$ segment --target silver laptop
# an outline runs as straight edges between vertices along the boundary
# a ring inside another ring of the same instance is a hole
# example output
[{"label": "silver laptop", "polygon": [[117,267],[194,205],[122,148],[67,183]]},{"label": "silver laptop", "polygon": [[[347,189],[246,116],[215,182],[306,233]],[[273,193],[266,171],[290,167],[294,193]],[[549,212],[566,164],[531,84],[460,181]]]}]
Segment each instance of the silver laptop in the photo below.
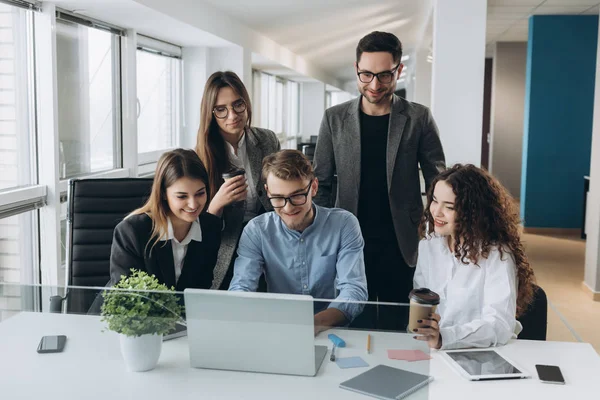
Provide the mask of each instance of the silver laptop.
[{"label": "silver laptop", "polygon": [[327,346],[314,346],[314,324],[313,301],[312,296],[263,293],[233,292],[197,289],[185,289],[184,293],[191,367],[310,376],[315,376],[327,352]]}]

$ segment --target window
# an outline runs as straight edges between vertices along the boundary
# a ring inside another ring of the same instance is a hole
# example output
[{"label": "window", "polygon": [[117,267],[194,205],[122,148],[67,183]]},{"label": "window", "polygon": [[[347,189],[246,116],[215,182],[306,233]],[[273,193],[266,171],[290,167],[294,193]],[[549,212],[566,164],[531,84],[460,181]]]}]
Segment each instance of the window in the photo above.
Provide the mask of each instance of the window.
[{"label": "window", "polygon": [[138,164],[144,164],[156,161],[161,153],[165,150],[179,145],[180,122],[179,111],[181,107],[180,102],[181,88],[181,60],[172,56],[166,56],[144,50],[138,50],[136,55],[137,61],[137,74],[138,122],[137,126],[138,134],[138,151],[139,155]]},{"label": "window", "polygon": [[33,12],[31,11],[0,3],[0,282],[17,283],[34,283],[37,269],[37,211],[29,211],[44,204],[39,198],[44,195],[41,190],[32,186],[36,183],[36,174],[35,153],[33,144],[34,120],[35,113],[33,89]]},{"label": "window", "polygon": [[299,124],[300,112],[299,105],[300,101],[299,84],[293,81],[287,81],[287,92],[288,96],[287,103],[287,136],[296,136],[299,132]]},{"label": "window", "polygon": [[57,18],[56,26],[57,78],[58,119],[60,164],[59,171],[61,179],[117,168],[121,162],[118,148],[120,128],[120,100],[119,41],[117,35],[108,31],[87,26]]},{"label": "window", "polygon": [[37,239],[37,220],[37,211],[29,211],[12,216],[0,219],[0,283],[13,283],[15,284],[36,282],[34,275],[37,271],[37,250],[38,246]]},{"label": "window", "polygon": [[254,71],[253,80],[254,89],[253,106],[256,114],[260,117],[254,120],[257,125],[271,130],[275,132],[282,143],[284,143],[298,134],[300,113],[299,106],[299,83],[258,71]]},{"label": "window", "polygon": [[33,69],[33,58],[31,28],[32,24],[32,12],[0,3],[0,157],[0,190],[34,184],[35,168],[32,138],[34,110],[34,99],[31,93],[33,86],[31,76]]},{"label": "window", "polygon": [[284,90],[285,82],[280,79],[275,79],[275,103],[274,108],[275,119],[274,132],[278,134],[285,134],[284,127]]}]

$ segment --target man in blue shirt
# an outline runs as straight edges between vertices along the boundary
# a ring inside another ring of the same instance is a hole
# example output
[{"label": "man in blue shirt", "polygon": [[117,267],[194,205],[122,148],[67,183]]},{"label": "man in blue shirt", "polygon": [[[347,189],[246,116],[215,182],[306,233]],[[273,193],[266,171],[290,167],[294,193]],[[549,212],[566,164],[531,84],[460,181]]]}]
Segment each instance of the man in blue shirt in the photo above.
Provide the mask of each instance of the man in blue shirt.
[{"label": "man in blue shirt", "polygon": [[368,297],[363,254],[364,243],[357,218],[347,211],[340,209],[328,209],[316,205],[311,201],[318,191],[318,183],[309,160],[297,150],[283,150],[265,157],[262,172],[268,197],[275,211],[263,214],[251,220],[245,228],[240,239],[233,277],[229,291],[256,291],[260,276],[264,272],[269,292],[310,295],[317,299],[336,299],[315,308],[315,333],[333,326],[343,325],[353,320],[362,311],[362,305],[351,302],[366,301]]}]

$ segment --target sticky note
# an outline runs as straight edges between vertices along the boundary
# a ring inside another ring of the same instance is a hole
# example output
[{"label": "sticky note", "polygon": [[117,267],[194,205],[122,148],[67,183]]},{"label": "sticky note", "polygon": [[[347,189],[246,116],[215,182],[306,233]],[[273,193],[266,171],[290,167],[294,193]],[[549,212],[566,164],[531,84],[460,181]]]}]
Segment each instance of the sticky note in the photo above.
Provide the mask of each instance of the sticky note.
[{"label": "sticky note", "polygon": [[364,361],[361,357],[357,356],[354,357],[338,358],[337,357],[336,362],[338,366],[339,367],[343,369],[349,368],[353,368],[368,367],[369,365],[368,363]]},{"label": "sticky note", "polygon": [[427,360],[432,358],[429,355],[420,350],[394,350],[388,349],[388,358],[397,360],[414,361]]}]

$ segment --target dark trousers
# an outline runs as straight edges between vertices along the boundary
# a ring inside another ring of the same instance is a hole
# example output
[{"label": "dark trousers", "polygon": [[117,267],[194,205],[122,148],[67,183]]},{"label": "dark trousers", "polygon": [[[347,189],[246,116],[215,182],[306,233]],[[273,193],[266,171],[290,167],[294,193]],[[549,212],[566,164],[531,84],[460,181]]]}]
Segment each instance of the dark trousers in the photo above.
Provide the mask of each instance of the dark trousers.
[{"label": "dark trousers", "polygon": [[[364,253],[367,284],[370,302],[388,302],[408,304],[408,296],[413,287],[413,278],[415,269],[408,266],[404,260],[394,235],[383,240],[365,237],[365,244]],[[366,305],[363,311],[353,322],[350,326],[362,329],[373,329],[382,330],[405,331],[408,324],[408,306],[378,305]]]}]

